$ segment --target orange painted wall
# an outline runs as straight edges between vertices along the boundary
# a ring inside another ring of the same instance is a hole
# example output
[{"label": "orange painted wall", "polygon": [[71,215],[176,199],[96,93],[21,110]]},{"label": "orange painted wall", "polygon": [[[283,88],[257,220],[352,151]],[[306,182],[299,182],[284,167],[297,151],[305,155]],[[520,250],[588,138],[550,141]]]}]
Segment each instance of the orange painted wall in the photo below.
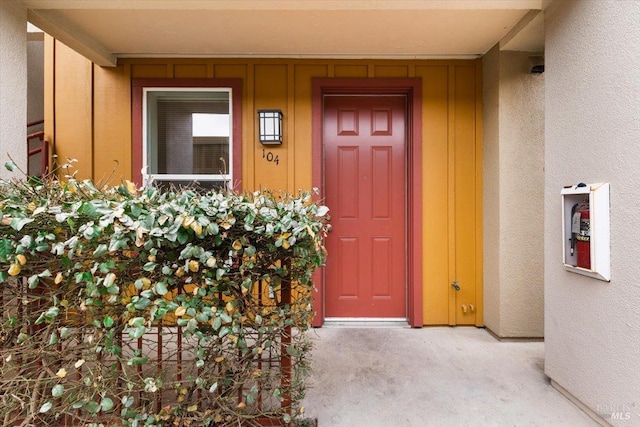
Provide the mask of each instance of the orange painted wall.
[{"label": "orange painted wall", "polygon": [[[410,60],[240,59],[122,59],[116,68],[100,68],[57,41],[48,38],[45,44],[45,109],[47,137],[54,141],[56,153],[61,161],[68,157],[78,159],[77,172],[79,178],[89,177],[101,183],[117,183],[124,179],[131,179],[131,78],[240,78],[244,81],[242,128],[242,178],[244,189],[266,188],[291,192],[311,188],[312,142],[311,78],[358,77],[379,78],[418,77],[422,79],[423,110],[422,125],[423,224],[424,290],[423,312],[425,325],[468,324],[482,325],[482,259],[481,90],[481,62],[474,60]],[[279,164],[266,161],[256,135],[256,109],[280,108],[284,115],[284,144],[266,148],[279,158]],[[457,280],[461,288],[457,293],[451,286],[452,280]]]}]

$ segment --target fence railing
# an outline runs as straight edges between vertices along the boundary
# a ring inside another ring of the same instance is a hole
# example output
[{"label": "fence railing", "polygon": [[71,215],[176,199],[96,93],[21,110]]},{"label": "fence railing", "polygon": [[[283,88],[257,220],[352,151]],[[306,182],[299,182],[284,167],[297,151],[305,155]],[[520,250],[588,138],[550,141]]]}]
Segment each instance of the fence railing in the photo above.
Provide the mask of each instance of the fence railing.
[{"label": "fence railing", "polygon": [[[136,410],[147,408],[151,412],[162,413],[164,408],[171,408],[187,397],[187,391],[175,386],[189,381],[189,377],[206,376],[207,367],[197,367],[195,360],[196,341],[191,337],[185,336],[183,327],[177,325],[174,319],[168,318],[153,326],[140,338],[132,339],[120,329],[114,336],[124,355],[137,354],[152,361],[145,366],[126,366],[121,358],[99,357],[89,361],[74,374],[76,383],[90,379],[116,365],[120,373],[112,391],[116,404],[115,411],[120,412],[123,408],[120,398],[131,394],[122,382],[124,378],[143,377],[163,379],[153,394],[138,391],[130,408]],[[190,390],[201,412],[216,406],[213,400],[223,397],[229,401],[229,396],[237,396],[233,399],[238,406],[246,402],[247,393],[253,393],[256,397],[252,404],[242,410],[249,416],[242,425],[253,426],[286,426],[283,415],[292,416],[292,359],[288,349],[292,342],[292,326],[285,326],[273,346],[261,353],[250,356],[252,360],[246,360],[248,355],[227,353],[227,359],[237,358],[234,363],[259,373],[253,382],[220,385],[215,393],[207,393],[202,390]],[[29,372],[44,371],[43,366],[51,373],[63,366],[59,361],[85,359],[96,331],[87,315],[79,312],[73,312],[56,326],[65,329],[72,338],[63,343],[59,342],[40,357],[28,360],[19,355],[13,361],[17,370],[6,370],[12,375],[30,377]],[[46,326],[36,321],[51,298],[64,297],[64,293],[59,293],[51,283],[42,281],[35,287],[30,287],[25,279],[15,279],[0,291],[0,320],[6,321],[13,316],[19,324],[26,325],[25,332],[33,336],[47,333]],[[259,283],[254,298],[257,307],[277,309],[286,307],[293,303],[291,281],[284,279],[276,293],[265,283]],[[58,420],[60,426],[84,425],[86,418],[79,409],[76,414],[66,414]],[[5,413],[5,423],[0,419],[0,425],[6,427],[19,425],[25,417],[14,418]],[[253,333],[246,333],[243,338],[256,343],[263,339],[257,330]],[[109,415],[101,416],[99,412],[95,422],[120,423]],[[221,378],[226,376],[221,365],[209,373]],[[192,290],[181,286],[175,296],[189,294]],[[272,391],[278,386],[283,392],[279,398],[274,399]],[[213,425],[228,425],[223,422]]]},{"label": "fence railing", "polygon": [[41,120],[27,123],[27,134],[26,138],[27,148],[27,172],[29,176],[37,176],[41,177],[47,175],[49,171],[50,150],[49,143],[45,138],[45,134],[43,130],[29,132],[29,129],[32,129],[39,125],[44,124],[44,120]]},{"label": "fence railing", "polygon": [[56,180],[45,179],[40,182],[12,180],[0,185],[5,202],[0,229],[0,426],[63,426],[96,424],[130,426],[239,426],[250,427],[287,425],[304,412],[301,403],[310,366],[311,343],[306,333],[312,314],[313,270],[322,264],[326,255],[320,241],[326,233],[326,207],[313,205],[310,194],[277,197],[269,191],[246,194],[198,193],[191,190],[161,192],[153,188],[129,190],[128,184],[100,191],[89,181],[71,181],[62,185]]}]

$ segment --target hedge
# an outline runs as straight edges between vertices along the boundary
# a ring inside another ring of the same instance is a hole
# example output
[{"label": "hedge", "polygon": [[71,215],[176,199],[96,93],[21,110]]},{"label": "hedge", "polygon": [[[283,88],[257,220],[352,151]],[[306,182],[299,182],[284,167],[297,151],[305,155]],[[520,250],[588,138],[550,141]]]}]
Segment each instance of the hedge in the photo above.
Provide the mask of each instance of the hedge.
[{"label": "hedge", "polygon": [[316,203],[308,192],[293,196],[262,191],[243,194],[228,192],[200,192],[190,189],[163,191],[153,188],[139,189],[129,182],[109,189],[99,189],[91,182],[71,179],[63,183],[53,180],[0,182],[0,357],[0,410],[3,425],[59,425],[186,426],[259,425],[264,419],[288,424],[302,412],[300,405],[309,368],[311,344],[305,333],[312,319],[313,271],[326,260],[322,241],[327,231],[327,208]]}]

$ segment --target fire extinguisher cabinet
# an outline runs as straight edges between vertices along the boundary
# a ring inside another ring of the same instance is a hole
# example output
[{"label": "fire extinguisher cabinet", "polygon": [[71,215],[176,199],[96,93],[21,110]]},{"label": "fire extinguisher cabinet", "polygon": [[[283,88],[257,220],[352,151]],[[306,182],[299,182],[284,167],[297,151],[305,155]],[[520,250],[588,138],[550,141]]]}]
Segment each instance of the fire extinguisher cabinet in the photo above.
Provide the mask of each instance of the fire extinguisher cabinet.
[{"label": "fire extinguisher cabinet", "polygon": [[561,192],[562,200],[563,238],[563,263],[566,270],[605,281],[610,281],[610,220],[609,213],[610,209],[609,188],[609,183],[598,183],[590,184],[581,183],[564,187]]}]

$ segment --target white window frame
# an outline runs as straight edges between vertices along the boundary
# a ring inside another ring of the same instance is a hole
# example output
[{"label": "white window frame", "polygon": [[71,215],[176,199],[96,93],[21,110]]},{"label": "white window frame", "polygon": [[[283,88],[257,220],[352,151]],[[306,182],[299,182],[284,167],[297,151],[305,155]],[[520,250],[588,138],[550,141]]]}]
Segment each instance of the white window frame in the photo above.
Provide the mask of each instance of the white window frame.
[{"label": "white window frame", "polygon": [[[142,87],[142,176],[143,186],[152,185],[154,181],[181,181],[187,183],[195,182],[222,181],[227,189],[231,189],[234,175],[233,164],[233,151],[234,146],[233,135],[233,125],[234,121],[233,112],[233,91],[231,87]],[[229,154],[229,158],[227,166],[228,170],[227,174],[157,174],[150,173],[150,155],[151,155],[148,124],[149,123],[148,110],[148,92],[224,92],[228,93],[229,110],[229,145],[228,150]]]}]

